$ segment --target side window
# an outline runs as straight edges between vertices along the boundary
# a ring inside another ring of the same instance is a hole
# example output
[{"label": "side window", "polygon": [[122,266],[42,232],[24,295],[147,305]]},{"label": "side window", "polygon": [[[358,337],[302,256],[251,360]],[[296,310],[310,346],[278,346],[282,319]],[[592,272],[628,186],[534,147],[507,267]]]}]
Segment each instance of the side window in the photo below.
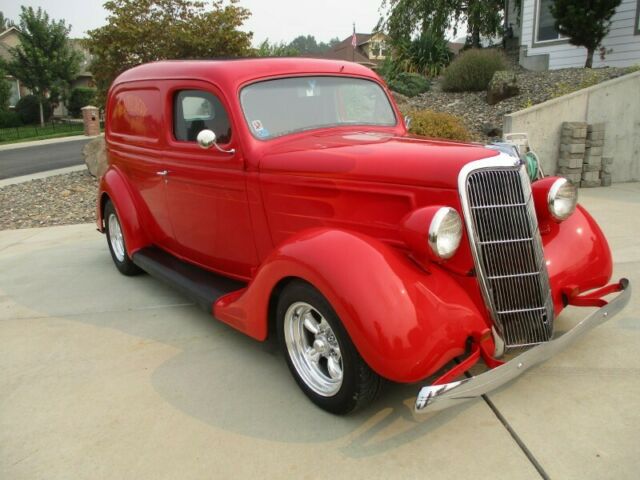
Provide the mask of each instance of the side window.
[{"label": "side window", "polygon": [[177,141],[195,142],[199,132],[204,129],[212,130],[216,134],[218,144],[227,144],[231,139],[231,126],[227,114],[218,98],[214,95],[208,92],[196,90],[185,90],[177,93],[174,98],[174,135]]}]

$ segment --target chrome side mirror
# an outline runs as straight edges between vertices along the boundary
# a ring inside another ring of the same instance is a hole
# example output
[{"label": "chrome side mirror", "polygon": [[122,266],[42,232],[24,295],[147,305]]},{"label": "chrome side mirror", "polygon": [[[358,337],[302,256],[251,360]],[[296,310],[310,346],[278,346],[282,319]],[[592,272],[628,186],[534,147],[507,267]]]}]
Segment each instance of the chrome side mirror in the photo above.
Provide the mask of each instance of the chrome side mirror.
[{"label": "chrome side mirror", "polygon": [[404,118],[405,125],[407,130],[409,130],[411,125],[412,120],[410,116],[408,115],[407,114]]},{"label": "chrome side mirror", "polygon": [[231,154],[235,153],[235,149],[226,150],[220,147],[217,143],[217,137],[215,133],[211,130],[207,129],[203,129],[198,133],[197,138],[197,142],[200,147],[204,149],[208,149],[214,146],[221,152]]}]

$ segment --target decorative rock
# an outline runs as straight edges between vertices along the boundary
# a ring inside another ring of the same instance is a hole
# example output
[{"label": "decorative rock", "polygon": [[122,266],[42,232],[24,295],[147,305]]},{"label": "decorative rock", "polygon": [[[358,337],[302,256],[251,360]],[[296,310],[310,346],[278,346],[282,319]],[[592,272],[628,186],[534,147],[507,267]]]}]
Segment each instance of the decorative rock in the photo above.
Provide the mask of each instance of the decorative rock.
[{"label": "decorative rock", "polygon": [[401,106],[406,104],[409,103],[409,98],[406,96],[398,92],[392,91],[392,95],[398,106]]},{"label": "decorative rock", "polygon": [[487,89],[487,103],[494,105],[504,100],[520,94],[520,90],[517,83],[517,78],[515,72],[509,71],[496,71]]},{"label": "decorative rock", "polygon": [[101,136],[92,140],[83,147],[82,152],[88,170],[91,175],[99,179],[105,172],[108,166],[105,141],[103,136]]},{"label": "decorative rock", "polygon": [[490,138],[496,137],[500,137],[501,138],[503,134],[503,131],[501,127],[497,125],[488,123],[484,123],[482,127],[482,130],[485,135]]}]

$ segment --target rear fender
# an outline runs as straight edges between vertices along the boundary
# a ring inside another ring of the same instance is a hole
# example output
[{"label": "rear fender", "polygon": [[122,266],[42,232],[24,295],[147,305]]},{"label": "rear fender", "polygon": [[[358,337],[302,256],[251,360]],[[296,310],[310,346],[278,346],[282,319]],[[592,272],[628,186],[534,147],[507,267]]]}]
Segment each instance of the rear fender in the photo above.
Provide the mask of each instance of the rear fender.
[{"label": "rear fender", "polygon": [[470,297],[448,272],[435,265],[427,273],[400,251],[372,238],[359,234],[339,230],[320,228],[297,234],[281,245],[266,259],[247,288],[221,298],[214,306],[215,316],[257,339],[263,340],[267,337],[269,301],[273,290],[281,280],[291,277],[303,279],[319,290],[329,301],[342,321],[358,351],[371,368],[385,378],[400,382],[414,382],[432,374],[455,356],[464,353],[468,337],[486,330],[487,323]]},{"label": "rear fender", "polygon": [[98,211],[98,216],[97,221],[100,231],[104,230],[103,208],[106,201],[105,195],[114,205],[124,234],[127,253],[130,257],[137,251],[150,243],[142,225],[139,211],[136,207],[137,203],[130,187],[123,174],[116,167],[110,166],[101,179],[97,205]]}]

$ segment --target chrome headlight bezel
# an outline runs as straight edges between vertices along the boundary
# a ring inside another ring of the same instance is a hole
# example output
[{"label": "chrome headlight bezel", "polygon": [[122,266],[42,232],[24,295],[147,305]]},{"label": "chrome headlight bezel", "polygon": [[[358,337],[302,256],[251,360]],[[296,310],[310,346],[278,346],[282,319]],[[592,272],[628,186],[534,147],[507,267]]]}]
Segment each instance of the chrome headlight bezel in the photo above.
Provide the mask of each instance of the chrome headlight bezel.
[{"label": "chrome headlight bezel", "polygon": [[442,207],[437,211],[433,217],[429,227],[428,238],[428,242],[434,257],[444,260],[451,258],[457,251],[460,245],[463,234],[463,225],[461,217],[456,210],[450,207]]},{"label": "chrome headlight bezel", "polygon": [[574,184],[564,178],[559,178],[552,184],[547,197],[547,204],[550,215],[557,221],[564,221],[574,212],[578,201],[578,191]]}]

